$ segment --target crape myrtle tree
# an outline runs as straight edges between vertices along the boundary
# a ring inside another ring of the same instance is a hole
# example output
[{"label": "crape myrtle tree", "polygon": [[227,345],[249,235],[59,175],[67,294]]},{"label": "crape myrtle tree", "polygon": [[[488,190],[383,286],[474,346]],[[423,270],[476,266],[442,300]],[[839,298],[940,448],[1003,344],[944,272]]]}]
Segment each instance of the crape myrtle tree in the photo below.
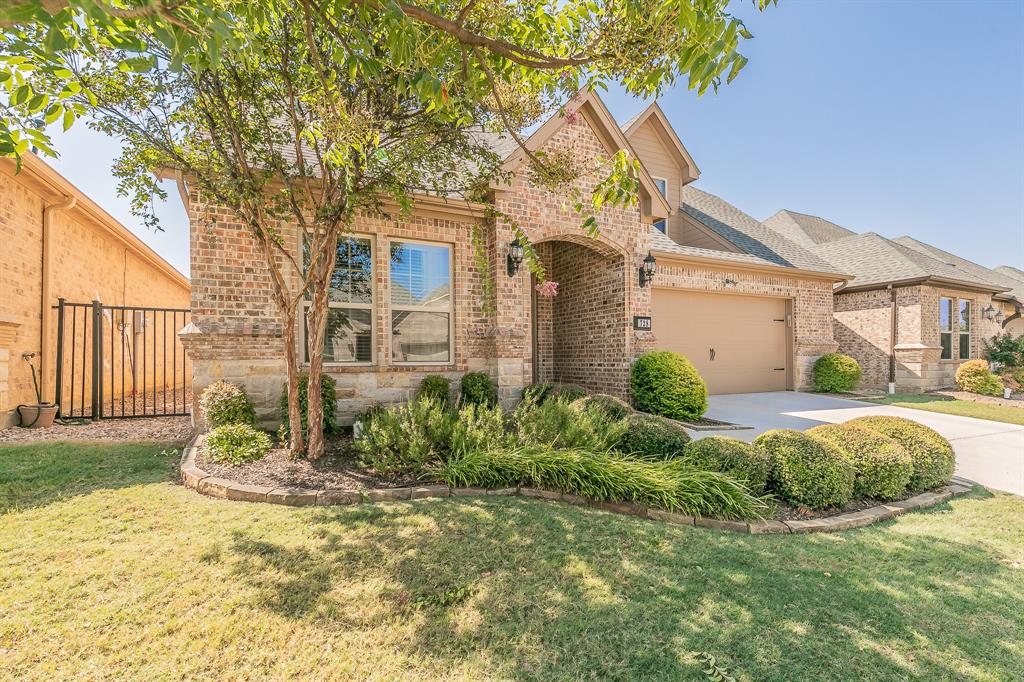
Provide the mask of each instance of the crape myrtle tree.
[{"label": "crape myrtle tree", "polygon": [[[747,60],[737,51],[741,41],[751,37],[741,21],[727,12],[728,0],[624,0],[620,1],[462,0],[458,2],[413,2],[370,0],[41,0],[0,0],[0,153],[18,158],[31,146],[53,155],[49,126],[68,128],[79,119],[125,143],[113,170],[136,212],[154,227],[153,199],[165,195],[155,176],[171,174],[204,200],[229,207],[257,244],[272,283],[272,296],[282,321],[288,374],[290,450],[316,458],[324,451],[319,390],[309,390],[308,443],[303,440],[297,397],[298,354],[296,328],[306,297],[310,385],[319,386],[329,295],[338,241],[358,217],[409,211],[416,193],[485,201],[487,184],[499,174],[500,161],[481,140],[479,129],[504,132],[525,149],[520,132],[568,100],[561,113],[572,117],[572,97],[581,90],[619,82],[635,96],[656,96],[682,79],[699,94],[735,77]],[[598,231],[597,213],[606,205],[632,205],[636,200],[638,162],[622,151],[593,168],[571,157],[526,151],[533,179],[549,188],[564,191],[588,233]],[[283,225],[297,225],[304,243],[301,257],[286,247]],[[602,176],[589,197],[580,195],[577,180],[596,171]],[[512,222],[534,272],[543,280],[543,272],[522,231]],[[490,208],[489,218],[510,220]],[[761,9],[773,0],[754,0]]]}]

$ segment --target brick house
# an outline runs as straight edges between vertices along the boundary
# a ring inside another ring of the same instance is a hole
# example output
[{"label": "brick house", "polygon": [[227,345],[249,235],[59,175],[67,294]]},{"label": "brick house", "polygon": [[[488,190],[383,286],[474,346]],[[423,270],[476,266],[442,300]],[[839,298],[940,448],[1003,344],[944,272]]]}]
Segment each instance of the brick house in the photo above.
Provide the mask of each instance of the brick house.
[{"label": "brick house", "polygon": [[783,210],[765,220],[763,224],[854,276],[834,292],[834,334],[840,351],[856,358],[863,368],[862,387],[885,389],[891,380],[901,392],[927,391],[954,385],[955,370],[963,360],[982,357],[984,341],[1001,332],[1021,333],[1020,309],[1024,296],[1024,280],[1017,280],[1005,272],[995,271],[905,236],[892,240],[871,232],[859,234],[819,217]]},{"label": "brick house", "polygon": [[[570,150],[584,162],[625,149],[642,161],[638,207],[602,209],[599,237],[588,238],[566,198],[532,184],[523,169],[524,152],[506,140],[494,140],[511,178],[493,188],[493,203],[526,230],[559,294],[551,299],[539,295],[525,266],[510,275],[506,264],[514,229],[503,220],[484,221],[482,207],[431,197],[418,197],[410,219],[362,218],[339,246],[337,287],[332,290],[325,370],[337,379],[339,412],[346,421],[373,403],[391,403],[409,399],[424,376],[438,373],[454,379],[469,370],[483,370],[495,377],[502,400],[513,401],[525,386],[538,381],[572,382],[596,391],[627,397],[630,362],[646,351],[663,347],[690,355],[714,393],[808,388],[810,366],[819,355],[837,348],[832,336],[832,288],[845,277],[810,251],[768,229],[715,196],[688,187],[700,172],[656,104],[621,128],[595,93],[578,96],[574,117],[554,116],[530,135],[526,145],[533,150]],[[285,375],[281,326],[268,292],[271,287],[254,246],[228,208],[211,203],[185,187],[182,195],[191,221],[192,326],[184,337],[193,361],[196,392],[218,378],[244,384],[268,422],[274,418]],[[473,228],[484,234],[486,271],[478,271],[470,238]],[[643,281],[639,273],[648,254],[657,260],[653,281]],[[494,284],[494,308],[487,312],[483,294],[488,280]],[[298,229],[285,225],[284,236],[298,252]],[[585,196],[598,177],[580,181]]]},{"label": "brick house", "polygon": [[[16,424],[15,406],[36,402],[29,365],[21,359],[23,354],[44,352],[36,361],[44,400],[54,400],[56,344],[56,314],[52,309],[59,298],[82,303],[98,300],[107,305],[131,305],[188,308],[190,292],[188,280],[120,223],[34,154],[26,153],[20,173],[12,159],[0,159],[0,317],[0,429]],[[149,387],[156,386],[155,366],[145,370]],[[84,358],[78,366],[79,377],[86,366]]]}]

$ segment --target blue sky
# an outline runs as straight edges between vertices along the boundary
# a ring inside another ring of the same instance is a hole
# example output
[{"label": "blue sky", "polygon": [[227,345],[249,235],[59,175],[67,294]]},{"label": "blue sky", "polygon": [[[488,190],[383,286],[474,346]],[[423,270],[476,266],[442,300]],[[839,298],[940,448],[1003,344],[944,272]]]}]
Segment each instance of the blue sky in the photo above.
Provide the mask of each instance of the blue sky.
[{"label": "blue sky", "polygon": [[[787,0],[761,14],[748,2],[733,3],[733,11],[743,17],[756,37],[743,48],[751,62],[735,82],[700,98],[682,86],[662,97],[661,104],[703,173],[697,186],[719,195],[760,220],[783,208],[819,215],[856,231],[873,231],[892,237],[906,234],[985,265],[1008,264],[1024,268],[1024,4],[1016,0],[984,2],[817,2]],[[168,186],[169,202],[160,210],[165,232],[153,233],[132,217],[108,170],[120,144],[82,127],[56,140],[63,157],[54,166],[184,273],[188,272],[188,226],[174,186]],[[643,108],[645,104],[613,90],[603,98],[621,122]]]}]

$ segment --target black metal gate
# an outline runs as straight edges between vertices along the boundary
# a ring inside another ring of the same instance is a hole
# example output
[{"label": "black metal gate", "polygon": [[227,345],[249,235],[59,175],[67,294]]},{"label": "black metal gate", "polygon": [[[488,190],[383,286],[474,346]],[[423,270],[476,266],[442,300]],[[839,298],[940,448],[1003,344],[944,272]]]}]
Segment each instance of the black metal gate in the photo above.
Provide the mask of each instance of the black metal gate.
[{"label": "black metal gate", "polygon": [[174,416],[188,415],[191,403],[191,364],[176,333],[190,322],[189,309],[105,305],[97,301],[86,303],[72,303],[58,298],[57,315],[55,402],[59,404],[59,417],[93,419]]}]

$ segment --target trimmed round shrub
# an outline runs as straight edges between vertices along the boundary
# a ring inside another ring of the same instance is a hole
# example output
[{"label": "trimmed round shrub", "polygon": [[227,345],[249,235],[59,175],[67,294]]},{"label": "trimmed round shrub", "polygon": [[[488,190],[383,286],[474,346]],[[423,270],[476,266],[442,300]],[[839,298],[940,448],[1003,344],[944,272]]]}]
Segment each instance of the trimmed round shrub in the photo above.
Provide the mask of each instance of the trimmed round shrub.
[{"label": "trimmed round shrub", "polygon": [[[335,378],[323,372],[320,378],[321,398],[323,418],[323,434],[330,436],[338,430],[337,416],[337,406],[336,383]],[[301,424],[304,435],[308,433],[308,398],[309,376],[305,372],[298,375],[298,398],[301,417]],[[279,416],[282,422],[279,431],[279,438],[284,441],[289,439],[288,397],[288,386],[285,382],[279,404]]]},{"label": "trimmed round shrub", "polygon": [[214,428],[229,424],[247,424],[255,426],[257,422],[254,404],[242,388],[234,384],[222,381],[216,381],[205,389],[201,396],[199,405],[203,415],[209,427]]},{"label": "trimmed round shrub", "polygon": [[626,418],[627,429],[615,449],[621,452],[649,459],[672,459],[683,453],[685,447],[691,440],[689,433],[679,424],[671,420],[651,414],[633,413]]},{"label": "trimmed round shrub", "polygon": [[766,452],[746,442],[722,436],[709,436],[689,443],[684,449],[683,456],[687,463],[699,469],[724,473],[739,481],[745,483],[752,494],[760,496],[766,492],[772,463]]},{"label": "trimmed round shrub", "polygon": [[488,373],[478,371],[466,373],[461,380],[461,400],[463,404],[494,405],[497,401],[497,390],[494,382]]},{"label": "trimmed round shrub", "polygon": [[691,362],[680,354],[668,351],[653,351],[638,357],[631,370],[631,383],[634,406],[642,411],[678,420],[698,420],[707,409],[707,391],[705,383]]},{"label": "trimmed round shrub", "polygon": [[912,459],[905,449],[895,440],[879,432],[862,425],[847,423],[823,425],[810,429],[807,434],[838,449],[853,465],[855,470],[854,497],[886,500],[895,499],[907,490],[913,470]]},{"label": "trimmed round shrub", "polygon": [[997,376],[991,372],[987,361],[977,359],[966,361],[960,364],[955,375],[957,386],[962,390],[982,395],[995,396],[1001,396],[1003,392],[1003,385]]},{"label": "trimmed round shrub", "polygon": [[624,401],[616,397],[604,394],[595,394],[584,397],[575,402],[578,406],[585,410],[597,411],[608,419],[616,420],[620,420],[625,418],[635,411]]},{"label": "trimmed round shrub", "polygon": [[587,396],[589,393],[586,389],[580,386],[572,384],[554,384],[544,398],[544,400],[559,399],[568,402],[573,402]]},{"label": "trimmed round shrub", "polygon": [[450,400],[451,386],[451,382],[448,378],[438,375],[427,375],[420,383],[417,395],[419,399],[428,399],[433,401],[442,405],[448,405]]},{"label": "trimmed round shrub", "polygon": [[845,423],[865,427],[881,433],[899,443],[910,456],[912,463],[912,472],[908,488],[913,491],[921,491],[948,484],[954,474],[955,454],[952,445],[936,431],[913,420],[901,417],[889,416],[865,416]]},{"label": "trimmed round shrub", "polygon": [[851,391],[857,387],[860,381],[862,372],[860,365],[855,359],[847,355],[836,353],[829,353],[818,358],[813,367],[813,378],[816,391],[838,393]]},{"label": "trimmed round shrub", "polygon": [[260,459],[268,453],[271,447],[271,441],[267,434],[248,424],[227,424],[217,427],[208,433],[205,441],[207,456],[213,462],[220,464],[240,465]]},{"label": "trimmed round shrub", "polygon": [[776,429],[760,435],[753,441],[753,445],[763,450],[769,457],[771,464],[769,486],[784,499],[792,503],[818,509],[843,506],[852,498],[854,482],[854,468],[840,452],[828,445],[801,432],[787,429]]}]

